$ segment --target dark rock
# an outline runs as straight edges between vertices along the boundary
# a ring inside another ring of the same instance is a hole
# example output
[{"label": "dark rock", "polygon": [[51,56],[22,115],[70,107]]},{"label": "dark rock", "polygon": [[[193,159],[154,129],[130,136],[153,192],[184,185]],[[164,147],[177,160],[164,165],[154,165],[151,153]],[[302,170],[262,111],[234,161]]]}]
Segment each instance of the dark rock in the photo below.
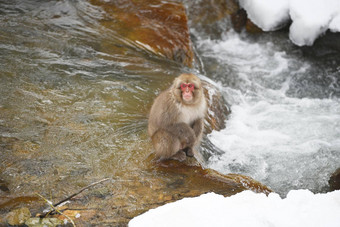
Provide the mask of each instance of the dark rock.
[{"label": "dark rock", "polygon": [[245,10],[243,9],[239,9],[239,10],[231,15],[231,19],[233,26],[234,30],[237,32],[241,32],[241,30],[245,27],[247,20],[247,14]]},{"label": "dark rock", "polygon": [[340,168],[338,168],[331,176],[329,180],[329,184],[330,188],[331,191],[338,190],[340,190]]},{"label": "dark rock", "polygon": [[9,192],[10,191],[8,187],[8,185],[4,180],[0,179],[0,190],[4,192]]},{"label": "dark rock", "polygon": [[248,19],[246,23],[246,31],[253,34],[260,33],[261,33],[264,31],[256,25],[249,19]]}]

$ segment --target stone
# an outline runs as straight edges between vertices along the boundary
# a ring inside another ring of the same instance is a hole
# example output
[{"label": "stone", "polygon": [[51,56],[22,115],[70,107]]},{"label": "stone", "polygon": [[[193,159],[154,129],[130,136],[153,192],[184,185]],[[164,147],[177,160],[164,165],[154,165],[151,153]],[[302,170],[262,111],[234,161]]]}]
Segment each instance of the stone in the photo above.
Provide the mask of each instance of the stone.
[{"label": "stone", "polygon": [[264,31],[256,25],[249,19],[247,19],[245,27],[246,27],[246,31],[253,34],[261,33]]},{"label": "stone", "polygon": [[338,190],[340,190],[340,168],[338,168],[331,176],[329,180],[329,184],[330,188],[331,191]]},{"label": "stone", "polygon": [[25,226],[26,225],[30,227],[52,227],[62,225],[64,224],[64,221],[60,220],[56,218],[30,218],[25,222]]},{"label": "stone", "polygon": [[230,109],[228,108],[226,103],[221,93],[218,89],[218,88],[211,84],[205,81],[202,81],[203,86],[208,105],[208,113],[206,119],[205,119],[208,124],[205,128],[205,133],[208,134],[213,130],[217,130],[217,131],[222,129],[225,128],[225,122],[227,117],[230,113]]},{"label": "stone", "polygon": [[92,4],[101,7],[106,12],[105,17],[101,22],[103,26],[108,28],[117,33],[117,38],[121,39],[126,44],[132,47],[141,49],[149,53],[169,59],[183,64],[189,67],[193,66],[194,54],[190,38],[188,26],[188,20],[185,7],[182,3],[172,1],[150,0],[141,1],[125,0],[115,1],[117,0],[91,0]]},{"label": "stone", "polygon": [[7,219],[8,224],[13,225],[21,225],[25,223],[31,216],[30,210],[26,207],[21,207],[23,208],[20,208],[13,210],[7,214],[6,221]]},{"label": "stone", "polygon": [[247,20],[247,14],[245,10],[243,9],[239,9],[239,10],[231,15],[231,20],[233,27],[236,32],[241,32],[241,30],[245,27]]}]

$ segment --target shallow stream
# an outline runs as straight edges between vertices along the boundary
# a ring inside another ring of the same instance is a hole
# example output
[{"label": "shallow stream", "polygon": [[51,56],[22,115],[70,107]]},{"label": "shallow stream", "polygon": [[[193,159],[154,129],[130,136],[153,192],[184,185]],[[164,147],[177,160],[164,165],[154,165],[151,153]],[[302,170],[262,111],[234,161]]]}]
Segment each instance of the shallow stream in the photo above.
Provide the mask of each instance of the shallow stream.
[{"label": "shallow stream", "polygon": [[[184,70],[182,65],[155,57],[128,45],[117,37],[116,32],[100,23],[103,14],[102,10],[86,1],[52,1],[15,0],[0,2],[0,176],[12,195],[25,195],[37,191],[52,198],[61,198],[95,181],[111,176],[115,182],[114,186],[94,192],[97,197],[115,196],[116,200],[111,205],[119,206],[119,200],[127,199],[133,204],[141,197],[147,201],[151,196],[142,192],[126,193],[139,185],[156,190],[163,188],[160,184],[168,184],[169,191],[164,193],[172,193],[177,184],[184,184],[169,173],[150,170],[147,158],[152,149],[146,133],[147,114],[154,98],[159,92],[169,86],[174,77]],[[227,121],[226,130],[212,132],[204,139],[213,143],[205,148],[211,156],[206,165],[223,173],[239,173],[248,175],[270,187],[284,196],[290,189],[307,188],[315,192],[328,191],[328,177],[340,166],[340,62],[339,51],[333,51],[323,46],[316,52],[299,48],[291,44],[285,32],[257,35],[239,34],[225,28],[231,24],[226,20],[214,25],[214,29],[207,30],[190,22],[192,38],[203,66],[199,76],[211,79],[220,89],[226,101],[230,104],[232,112]],[[137,204],[132,209],[137,209]]]}]

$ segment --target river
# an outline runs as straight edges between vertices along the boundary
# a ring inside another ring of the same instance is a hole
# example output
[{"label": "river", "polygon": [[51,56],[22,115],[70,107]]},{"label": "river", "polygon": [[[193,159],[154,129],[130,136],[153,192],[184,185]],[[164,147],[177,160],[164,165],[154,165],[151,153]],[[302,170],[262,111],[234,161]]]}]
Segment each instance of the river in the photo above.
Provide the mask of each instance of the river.
[{"label": "river", "polygon": [[[152,149],[146,133],[147,115],[155,96],[169,85],[175,76],[184,70],[182,65],[149,54],[128,45],[120,39],[115,31],[102,25],[100,20],[105,12],[86,1],[52,1],[14,0],[0,2],[0,149],[1,153],[0,178],[5,181],[12,194],[22,195],[36,191],[51,195],[55,198],[61,198],[94,181],[114,176],[115,185],[96,192],[98,199],[113,195],[117,198],[125,198],[128,189],[122,186],[125,181],[132,188],[139,184],[157,188],[159,177],[166,182],[169,175],[146,171],[148,155]],[[232,112],[227,121],[225,129],[213,132],[205,137],[205,147],[210,157],[206,162],[206,166],[224,173],[239,173],[250,176],[267,185],[283,196],[291,189],[307,188],[315,192],[327,192],[329,175],[340,167],[340,52],[322,44],[318,47],[300,48],[291,44],[286,33],[282,32],[253,35],[235,32],[226,28],[231,25],[228,19],[212,25],[209,29],[192,21],[195,12],[191,9],[195,3],[184,1],[189,10],[189,24],[193,42],[203,66],[193,70],[203,78],[209,78],[221,91]],[[130,196],[128,200],[133,202],[137,199]]]}]

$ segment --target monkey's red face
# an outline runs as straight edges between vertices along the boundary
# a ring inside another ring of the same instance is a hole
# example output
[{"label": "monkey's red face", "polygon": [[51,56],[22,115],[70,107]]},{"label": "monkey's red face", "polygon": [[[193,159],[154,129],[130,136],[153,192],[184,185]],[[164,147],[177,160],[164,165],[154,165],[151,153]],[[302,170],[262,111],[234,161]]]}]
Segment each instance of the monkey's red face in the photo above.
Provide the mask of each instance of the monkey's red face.
[{"label": "monkey's red face", "polygon": [[186,101],[191,101],[193,98],[193,92],[195,88],[195,85],[192,83],[182,83],[180,86],[182,93],[182,98]]}]

